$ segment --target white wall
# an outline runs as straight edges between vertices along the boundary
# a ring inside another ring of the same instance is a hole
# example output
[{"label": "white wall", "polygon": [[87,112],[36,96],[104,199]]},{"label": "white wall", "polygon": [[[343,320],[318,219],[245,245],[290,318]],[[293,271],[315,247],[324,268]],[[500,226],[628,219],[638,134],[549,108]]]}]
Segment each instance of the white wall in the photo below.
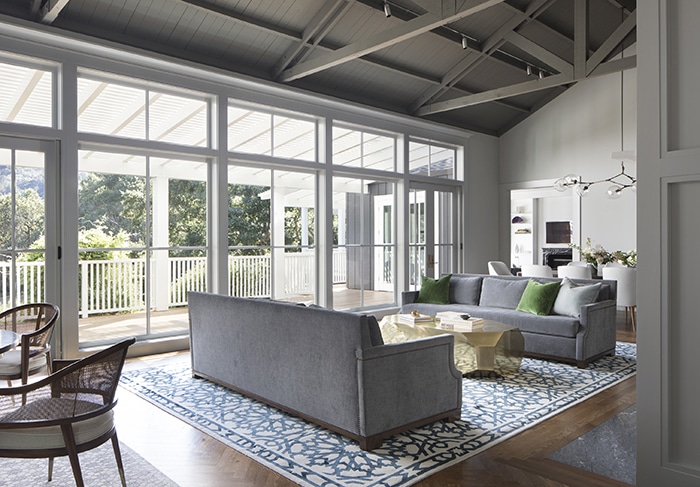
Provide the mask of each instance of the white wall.
[{"label": "white wall", "polygon": [[467,172],[465,176],[466,191],[465,198],[465,225],[464,272],[488,273],[487,262],[491,260],[499,260],[499,221],[499,166],[498,162],[499,142],[497,138],[484,135],[475,135],[470,137],[466,147],[467,151],[465,155],[466,167]]},{"label": "white wall", "polygon": [[[616,73],[578,83],[500,138],[500,182],[502,188],[526,187],[536,181],[548,184],[569,173],[580,175],[585,180],[596,180],[610,177],[620,172],[620,161],[611,159],[611,153],[621,151],[620,90],[620,74]],[[636,193],[626,189],[618,200],[610,200],[606,194],[609,183],[592,186],[590,194],[581,199],[580,234],[583,241],[589,237],[609,250],[627,250],[636,248]],[[624,72],[624,149],[628,150],[636,148],[636,69]],[[626,163],[626,172],[637,175],[636,164]],[[501,220],[508,218],[508,213],[501,212]],[[501,245],[502,255],[505,248]]]}]

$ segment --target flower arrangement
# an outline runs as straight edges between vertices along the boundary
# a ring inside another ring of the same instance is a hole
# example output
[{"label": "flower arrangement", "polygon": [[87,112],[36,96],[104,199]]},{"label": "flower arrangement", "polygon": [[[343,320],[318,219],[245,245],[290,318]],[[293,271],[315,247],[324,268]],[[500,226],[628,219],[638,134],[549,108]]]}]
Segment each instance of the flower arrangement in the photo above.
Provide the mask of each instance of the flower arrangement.
[{"label": "flower arrangement", "polygon": [[625,251],[617,250],[612,252],[608,251],[599,244],[593,245],[591,238],[589,236],[586,241],[586,245],[582,247],[576,244],[569,244],[569,246],[579,251],[582,259],[589,264],[596,266],[612,262],[616,262],[629,267],[636,267],[637,263],[637,254],[636,250]]}]

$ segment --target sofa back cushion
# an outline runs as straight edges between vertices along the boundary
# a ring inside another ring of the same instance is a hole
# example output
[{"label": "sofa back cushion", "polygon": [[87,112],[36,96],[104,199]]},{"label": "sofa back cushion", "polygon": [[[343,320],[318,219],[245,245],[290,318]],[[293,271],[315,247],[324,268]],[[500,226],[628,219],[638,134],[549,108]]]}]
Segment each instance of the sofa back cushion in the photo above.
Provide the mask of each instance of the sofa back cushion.
[{"label": "sofa back cushion", "polygon": [[477,305],[479,304],[481,289],[482,277],[466,277],[453,275],[450,282],[449,293],[449,302],[458,304]]},{"label": "sofa back cushion", "polygon": [[479,306],[485,306],[512,309],[516,308],[528,283],[528,279],[518,278],[502,278],[489,276],[483,278],[480,301]]}]

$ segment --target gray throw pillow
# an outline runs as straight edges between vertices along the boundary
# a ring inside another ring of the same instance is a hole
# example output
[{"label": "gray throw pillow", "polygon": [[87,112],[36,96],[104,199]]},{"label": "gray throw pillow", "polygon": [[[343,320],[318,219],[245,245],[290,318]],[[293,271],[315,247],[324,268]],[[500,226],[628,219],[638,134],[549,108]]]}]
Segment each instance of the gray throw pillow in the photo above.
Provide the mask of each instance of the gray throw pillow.
[{"label": "gray throw pillow", "polygon": [[480,294],[482,277],[463,277],[453,275],[450,281],[449,290],[449,302],[454,303],[472,305],[478,305]]},{"label": "gray throw pillow", "polygon": [[562,281],[560,289],[552,309],[553,313],[560,315],[569,316],[576,318],[580,318],[580,310],[581,306],[596,302],[601,287],[601,283],[590,285],[578,285],[566,276]]},{"label": "gray throw pillow", "polygon": [[479,306],[485,306],[512,309],[516,308],[528,283],[528,279],[510,279],[494,277],[484,277],[483,280]]}]

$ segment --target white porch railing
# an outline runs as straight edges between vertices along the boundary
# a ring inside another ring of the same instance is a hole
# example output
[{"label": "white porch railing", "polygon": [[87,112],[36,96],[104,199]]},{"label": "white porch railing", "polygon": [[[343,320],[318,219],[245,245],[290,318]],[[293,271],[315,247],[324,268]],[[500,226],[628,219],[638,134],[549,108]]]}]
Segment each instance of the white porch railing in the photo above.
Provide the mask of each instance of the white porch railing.
[{"label": "white porch railing", "polygon": [[[120,260],[88,260],[79,262],[80,307],[79,312],[82,319],[95,314],[138,311],[146,309],[146,263],[144,259],[124,259]],[[228,267],[229,280],[228,291],[230,295],[244,297],[270,297],[272,287],[272,271],[270,255],[260,256],[230,256]],[[162,279],[153,274],[156,266],[151,267],[152,283],[169,282],[168,303],[163,303],[165,307],[187,305],[187,291],[206,291],[207,262],[205,257],[169,258],[169,276]],[[11,282],[12,269],[10,263],[0,261],[0,303],[3,309],[10,307],[11,288],[15,288],[19,304],[44,300],[44,262],[16,262],[15,282]],[[289,295],[313,293],[315,265],[315,253],[284,253],[284,292]],[[343,283],[346,279],[346,261],[344,248],[333,251],[333,284]]]}]

